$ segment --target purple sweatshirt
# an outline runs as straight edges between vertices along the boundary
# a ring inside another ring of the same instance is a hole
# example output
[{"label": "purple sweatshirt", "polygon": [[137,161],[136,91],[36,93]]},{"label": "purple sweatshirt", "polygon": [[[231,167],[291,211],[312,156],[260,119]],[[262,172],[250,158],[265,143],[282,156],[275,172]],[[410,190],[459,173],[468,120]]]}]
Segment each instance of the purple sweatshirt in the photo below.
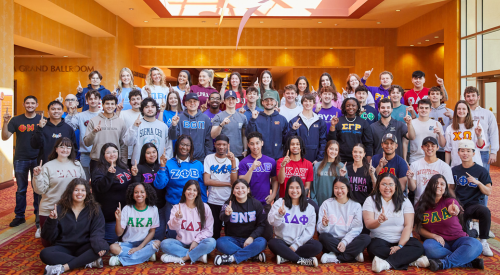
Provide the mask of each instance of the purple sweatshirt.
[{"label": "purple sweatshirt", "polygon": [[[390,98],[389,96],[389,92],[386,88],[385,90],[382,85],[378,86],[378,87],[366,85],[366,80],[362,78],[361,77],[361,81],[371,93],[374,98],[375,102],[375,109],[378,110],[378,105],[380,100],[386,97]],[[402,96],[401,100],[401,104],[404,104],[404,100]]]}]

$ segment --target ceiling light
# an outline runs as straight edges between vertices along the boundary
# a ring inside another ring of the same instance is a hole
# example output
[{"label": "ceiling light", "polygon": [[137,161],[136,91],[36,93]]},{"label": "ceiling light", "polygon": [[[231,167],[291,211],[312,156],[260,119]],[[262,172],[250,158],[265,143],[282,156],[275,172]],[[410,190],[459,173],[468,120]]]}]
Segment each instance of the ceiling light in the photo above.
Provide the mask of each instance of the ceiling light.
[{"label": "ceiling light", "polygon": [[431,40],[426,40],[424,41],[429,42]]},{"label": "ceiling light", "polygon": [[377,24],[381,24],[381,22],[377,22]]},{"label": "ceiling light", "polygon": [[319,22],[317,23],[321,23],[323,22]]},{"label": "ceiling light", "polygon": [[435,36],[434,38],[439,38],[439,36]]},{"label": "ceiling light", "polygon": [[288,48],[283,48],[286,50]]},{"label": "ceiling light", "polygon": [[411,45],[409,46],[413,46],[415,45]]},{"label": "ceiling light", "polygon": [[260,23],[264,23],[264,21],[260,21]]},{"label": "ceiling light", "polygon": [[399,10],[396,10],[396,12],[400,12],[402,10],[397,9]]},{"label": "ceiling light", "polygon": [[69,56],[65,56],[63,57],[67,57]]},{"label": "ceiling light", "polygon": [[148,21],[145,21],[143,22],[148,23]]},{"label": "ceiling light", "polygon": [[338,24],[335,24],[333,25],[338,26]]},{"label": "ceiling light", "polygon": [[129,10],[134,10],[134,8],[129,8]]}]

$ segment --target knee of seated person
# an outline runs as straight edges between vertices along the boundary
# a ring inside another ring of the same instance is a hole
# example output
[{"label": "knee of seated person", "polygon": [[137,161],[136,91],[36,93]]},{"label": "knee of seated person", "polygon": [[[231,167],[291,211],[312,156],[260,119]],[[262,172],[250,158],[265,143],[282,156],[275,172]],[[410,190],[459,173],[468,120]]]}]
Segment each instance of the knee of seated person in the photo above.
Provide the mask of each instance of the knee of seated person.
[{"label": "knee of seated person", "polygon": [[110,245],[110,252],[113,254],[118,255],[120,254],[122,249],[120,245],[118,244],[120,243],[114,243]]},{"label": "knee of seated person", "polygon": [[153,242],[152,240],[152,245],[155,250],[158,250],[160,248],[161,242],[158,240],[154,240]]}]

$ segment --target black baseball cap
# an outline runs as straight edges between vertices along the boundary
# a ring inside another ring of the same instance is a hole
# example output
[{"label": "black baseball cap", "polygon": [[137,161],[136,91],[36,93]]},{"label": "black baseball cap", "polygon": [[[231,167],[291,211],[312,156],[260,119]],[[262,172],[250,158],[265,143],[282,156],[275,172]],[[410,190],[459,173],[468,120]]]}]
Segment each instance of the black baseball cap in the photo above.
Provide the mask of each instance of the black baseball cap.
[{"label": "black baseball cap", "polygon": [[391,140],[396,143],[398,143],[397,140],[396,136],[394,134],[390,133],[386,133],[382,138],[382,143],[386,141],[387,140]]},{"label": "black baseball cap", "polygon": [[423,146],[429,142],[433,143],[434,144],[439,146],[438,141],[433,137],[429,136],[425,138],[424,139],[422,142],[422,146]]},{"label": "black baseball cap", "polygon": [[199,101],[199,99],[197,93],[191,92],[187,94],[186,93],[185,100],[185,101],[189,101],[190,99],[194,99]]}]

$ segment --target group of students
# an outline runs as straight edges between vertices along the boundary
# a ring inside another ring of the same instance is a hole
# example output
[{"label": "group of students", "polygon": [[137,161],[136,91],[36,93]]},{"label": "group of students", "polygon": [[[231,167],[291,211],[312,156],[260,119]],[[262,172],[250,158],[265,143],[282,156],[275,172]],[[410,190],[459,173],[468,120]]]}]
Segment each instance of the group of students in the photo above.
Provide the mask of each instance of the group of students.
[{"label": "group of students", "polygon": [[[405,269],[409,266],[428,267],[433,271],[455,267],[485,268],[479,254],[493,256],[487,240],[491,235],[491,214],[486,205],[492,186],[488,164],[495,162],[498,149],[498,128],[493,113],[478,106],[479,91],[468,86],[453,112],[444,105],[447,96],[443,80],[437,77],[438,87],[424,88],[425,74],[419,70],[412,74],[413,89],[406,92],[399,85],[393,85],[391,72],[380,73],[380,87],[365,86],[371,70],[362,77],[350,73],[342,94],[338,92],[329,73],[322,74],[317,93],[305,77],[299,77],[295,85],[286,85],[281,101],[269,71],[263,71],[256,83],[244,91],[240,74],[234,71],[224,82],[219,92],[213,86],[213,70],[201,70],[197,85],[192,85],[189,70],[180,71],[176,87],[167,87],[162,69],[152,67],[146,77],[146,85],[142,90],[134,85],[132,72],[126,67],[121,70],[118,85],[111,93],[101,85],[102,75],[96,71],[89,74],[90,83],[85,89],[78,85],[77,93],[58,98],[48,105],[48,118],[34,112],[39,105],[35,96],[27,96],[24,101],[25,113],[12,118],[5,113],[2,134],[3,141],[16,132],[14,167],[17,184],[15,217],[10,226],[24,223],[28,174],[32,175],[37,234],[45,248],[40,253],[47,274],[59,274],[76,267],[103,267],[102,255],[111,253],[109,264],[126,266],[156,260],[156,251],[162,250],[161,260],[166,263],[207,262],[208,255],[215,249],[219,251],[214,260],[215,265],[238,263],[248,260],[266,262],[266,246],[276,255],[278,264],[288,261],[308,266],[317,266],[320,252],[322,263],[363,262],[365,247],[373,259],[372,270]],[[412,236],[417,232],[424,244]]]}]

